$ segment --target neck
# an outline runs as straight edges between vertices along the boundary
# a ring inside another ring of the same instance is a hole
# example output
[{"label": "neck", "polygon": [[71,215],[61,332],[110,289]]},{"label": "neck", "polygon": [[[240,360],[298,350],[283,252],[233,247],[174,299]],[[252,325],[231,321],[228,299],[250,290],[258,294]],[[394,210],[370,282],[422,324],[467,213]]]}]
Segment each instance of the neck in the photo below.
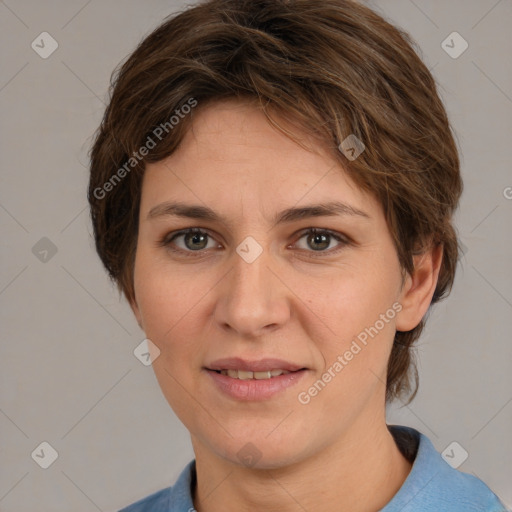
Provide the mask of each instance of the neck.
[{"label": "neck", "polygon": [[377,423],[374,418],[362,418],[334,445],[330,445],[313,456],[295,463],[271,469],[258,469],[241,467],[215,455],[193,438],[196,461],[197,487],[194,494],[195,509],[199,512],[224,512],[229,509],[244,512],[263,510],[270,512],[290,512],[300,510],[322,510],[328,512],[342,511],[359,512],[378,511],[388,503],[400,488],[410,471],[411,465],[401,453],[388,429],[384,419]]}]

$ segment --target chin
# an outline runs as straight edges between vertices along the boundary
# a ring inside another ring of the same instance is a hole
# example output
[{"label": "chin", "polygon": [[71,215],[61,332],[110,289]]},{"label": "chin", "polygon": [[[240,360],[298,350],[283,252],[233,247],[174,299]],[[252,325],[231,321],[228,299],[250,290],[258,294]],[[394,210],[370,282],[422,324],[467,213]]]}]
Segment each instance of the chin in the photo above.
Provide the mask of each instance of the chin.
[{"label": "chin", "polygon": [[[295,439],[290,436],[284,441],[276,436],[276,439],[271,439],[272,435],[265,437],[268,434],[263,434],[251,436],[246,433],[245,435],[238,435],[223,441],[228,443],[223,447],[221,443],[215,442],[213,444],[215,450],[219,456],[231,463],[243,467],[254,469],[270,470],[288,466],[297,462],[304,457],[303,451],[307,444],[307,440],[303,439]],[[297,452],[297,447],[302,447],[301,452]],[[271,430],[264,429],[265,433]]]}]

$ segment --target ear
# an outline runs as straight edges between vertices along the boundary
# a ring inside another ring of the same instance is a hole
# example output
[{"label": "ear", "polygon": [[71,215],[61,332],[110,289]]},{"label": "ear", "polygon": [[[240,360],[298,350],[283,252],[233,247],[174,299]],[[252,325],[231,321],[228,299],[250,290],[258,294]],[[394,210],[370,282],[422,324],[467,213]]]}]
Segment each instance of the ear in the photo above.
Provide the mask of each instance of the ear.
[{"label": "ear", "polygon": [[443,246],[439,244],[424,252],[413,257],[414,266],[414,270],[412,274],[408,274],[399,296],[399,301],[402,306],[402,310],[398,314],[396,318],[396,329],[399,331],[410,331],[418,325],[426,313],[431,302],[437,283],[443,255]]}]

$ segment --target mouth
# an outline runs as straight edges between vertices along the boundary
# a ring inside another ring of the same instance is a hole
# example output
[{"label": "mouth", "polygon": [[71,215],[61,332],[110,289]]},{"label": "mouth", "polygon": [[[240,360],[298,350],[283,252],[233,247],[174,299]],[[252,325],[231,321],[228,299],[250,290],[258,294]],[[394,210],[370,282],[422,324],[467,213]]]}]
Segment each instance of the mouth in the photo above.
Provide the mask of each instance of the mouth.
[{"label": "mouth", "polygon": [[237,379],[244,380],[254,379],[257,380],[261,380],[274,378],[282,375],[292,373],[286,370],[280,369],[274,369],[266,371],[249,371],[233,369],[223,369],[221,370],[212,370],[222,375]]},{"label": "mouth", "polygon": [[295,385],[307,372],[308,368],[297,364],[278,359],[263,359],[256,361],[249,361],[238,358],[229,358],[215,361],[204,368],[215,384],[217,389],[232,398],[243,401],[268,399]]}]

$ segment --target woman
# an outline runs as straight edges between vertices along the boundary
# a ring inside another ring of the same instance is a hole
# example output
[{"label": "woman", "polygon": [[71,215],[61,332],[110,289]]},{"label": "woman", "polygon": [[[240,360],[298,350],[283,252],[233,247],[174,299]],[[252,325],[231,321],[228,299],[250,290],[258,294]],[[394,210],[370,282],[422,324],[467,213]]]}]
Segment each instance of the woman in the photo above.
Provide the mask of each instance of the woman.
[{"label": "woman", "polygon": [[116,74],[110,101],[92,149],[89,195],[97,250],[110,275],[127,298],[148,340],[149,355],[164,396],[190,433],[195,456],[174,485],[139,501],[123,511],[200,511],[252,510],[283,511],[504,511],[504,507],[484,483],[445,464],[426,436],[410,428],[386,425],[385,405],[398,397],[413,399],[417,384],[410,348],[421,333],[429,306],[448,294],[454,279],[458,250],[452,219],[462,190],[457,150],[433,78],[414,51],[410,39],[368,8],[347,0],[209,0],[167,20],[141,43]]}]

